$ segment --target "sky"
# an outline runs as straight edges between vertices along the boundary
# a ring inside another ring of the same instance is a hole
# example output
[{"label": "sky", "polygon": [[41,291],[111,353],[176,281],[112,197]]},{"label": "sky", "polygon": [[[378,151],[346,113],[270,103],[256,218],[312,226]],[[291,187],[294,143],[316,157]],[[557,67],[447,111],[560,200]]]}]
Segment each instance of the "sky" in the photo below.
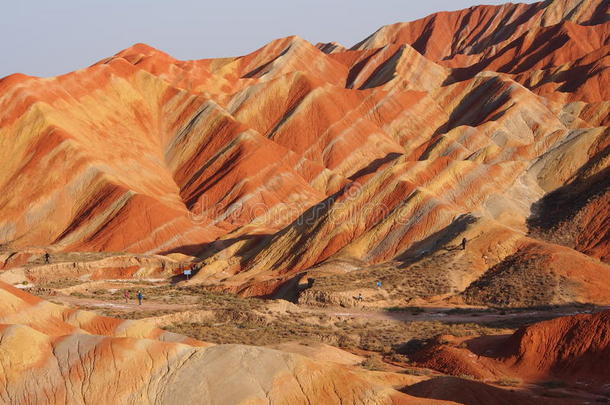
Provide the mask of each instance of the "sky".
[{"label": "sky", "polygon": [[[461,9],[481,3],[475,0],[253,0],[216,0],[212,2],[204,0],[17,0],[3,3],[0,27],[0,78],[16,72],[39,76],[53,76],[88,66],[136,43],[142,42],[162,50],[179,59],[195,59],[244,55],[272,40],[291,35],[298,35],[313,43],[335,41],[347,46],[352,46],[386,24],[417,19],[437,11]],[[484,0],[484,4],[501,4],[507,1]]]}]

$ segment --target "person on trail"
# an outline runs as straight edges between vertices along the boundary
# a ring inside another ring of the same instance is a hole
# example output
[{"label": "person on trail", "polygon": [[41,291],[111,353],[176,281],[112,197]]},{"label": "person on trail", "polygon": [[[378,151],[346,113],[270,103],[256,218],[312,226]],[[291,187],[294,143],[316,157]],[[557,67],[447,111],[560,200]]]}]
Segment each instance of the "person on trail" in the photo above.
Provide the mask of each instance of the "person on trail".
[{"label": "person on trail", "polygon": [[50,262],[50,255],[47,251],[44,256],[44,258],[45,264],[49,264]]},{"label": "person on trail", "polygon": [[363,300],[362,293],[359,293],[358,298],[357,296],[357,301],[360,302],[364,301]]},{"label": "person on trail", "polygon": [[379,279],[376,283],[377,288],[380,289],[382,285],[382,283]]},{"label": "person on trail", "polygon": [[139,305],[142,305],[143,295],[141,291],[138,291],[137,296],[138,301]]},{"label": "person on trail", "polygon": [[463,238],[461,244],[462,250],[465,250],[466,249],[467,239],[465,238]]},{"label": "person on trail", "polygon": [[125,303],[128,303],[129,296],[129,292],[126,290],[125,289],[124,294]]}]

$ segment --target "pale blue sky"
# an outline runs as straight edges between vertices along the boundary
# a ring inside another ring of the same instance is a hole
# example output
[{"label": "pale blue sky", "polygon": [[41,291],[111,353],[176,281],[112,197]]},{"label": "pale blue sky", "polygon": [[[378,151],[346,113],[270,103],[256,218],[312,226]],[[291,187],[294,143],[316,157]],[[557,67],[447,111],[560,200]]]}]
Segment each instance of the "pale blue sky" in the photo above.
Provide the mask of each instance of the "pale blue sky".
[{"label": "pale blue sky", "polygon": [[[437,11],[459,9],[480,3],[475,0],[311,0],[304,1],[258,0],[217,0],[213,2],[190,0],[17,0],[3,2],[0,29],[0,77],[17,72],[42,76],[50,76],[68,72],[91,64],[138,42],[143,42],[167,52],[180,59],[193,59],[241,55],[254,50],[273,39],[290,35],[298,35],[314,43],[336,41],[350,47],[383,25],[401,21],[410,21]],[[501,4],[507,1],[484,0],[484,4]]]}]

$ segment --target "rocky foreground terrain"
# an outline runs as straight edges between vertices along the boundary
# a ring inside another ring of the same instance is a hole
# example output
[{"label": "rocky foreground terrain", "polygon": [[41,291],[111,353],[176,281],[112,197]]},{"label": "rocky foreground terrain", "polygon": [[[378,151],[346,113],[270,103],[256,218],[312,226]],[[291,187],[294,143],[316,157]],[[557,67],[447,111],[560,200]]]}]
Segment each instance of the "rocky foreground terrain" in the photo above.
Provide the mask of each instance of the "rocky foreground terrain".
[{"label": "rocky foreground terrain", "polygon": [[[377,361],[322,344],[288,342],[257,347],[237,344],[210,344],[155,327],[187,320],[190,326],[206,324],[205,317],[216,323],[212,327],[222,330],[218,314],[240,305],[223,306],[203,313],[192,308],[168,315],[134,320],[112,318],[51,303],[4,283],[0,284],[0,402],[10,404],[81,404],[85,403],[168,404],[291,404],[295,403],[330,404],[421,404],[558,403],[573,404],[606,399],[609,378],[610,311],[558,318],[519,329],[515,334],[472,337],[438,336],[412,352],[413,363],[409,368],[400,367],[400,361]],[[286,313],[304,323],[316,313],[293,314],[289,303],[284,302],[284,309],[269,304],[265,310],[255,306],[234,314],[254,317],[267,313],[266,328],[272,328],[272,319]],[[362,329],[380,333],[381,327],[368,322]],[[130,314],[139,310],[139,305],[113,304],[116,309],[134,306]],[[291,322],[280,319],[286,329],[292,330]],[[228,320],[242,328],[239,317]],[[239,339],[237,333],[229,332],[228,338]],[[248,329],[247,334],[255,335],[260,332]],[[300,337],[293,331],[289,338]]]},{"label": "rocky foreground terrain", "polygon": [[[40,78],[17,74],[0,79],[0,400],[8,404],[154,403],[265,404],[434,404],[574,404],[610,401],[610,128],[610,5],[608,0],[550,0],[537,3],[474,7],[383,27],[351,48],[335,43],[312,44],[298,37],[280,38],[245,56],[184,61],[140,43],[86,68],[57,77]],[[145,293],[143,306],[133,302],[137,290]]]}]

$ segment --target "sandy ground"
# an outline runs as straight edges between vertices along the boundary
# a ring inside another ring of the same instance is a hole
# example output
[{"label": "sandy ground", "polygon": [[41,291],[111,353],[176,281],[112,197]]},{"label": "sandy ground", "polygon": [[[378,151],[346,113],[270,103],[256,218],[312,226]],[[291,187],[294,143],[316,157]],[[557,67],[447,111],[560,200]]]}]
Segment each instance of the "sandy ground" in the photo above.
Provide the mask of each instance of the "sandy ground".
[{"label": "sandy ground", "polygon": [[[321,308],[317,307],[298,306],[292,305],[292,309],[301,312],[323,313],[327,315],[341,318],[362,319],[368,319],[409,322],[420,321],[437,321],[449,323],[482,323],[511,320],[535,320],[539,318],[557,317],[591,312],[577,307],[569,308],[563,307],[558,309],[509,312],[504,314],[489,312],[483,309],[467,309],[468,313],[449,313],[449,308],[422,308],[420,313],[412,310],[394,311],[332,307]],[[142,305],[138,305],[137,300],[132,298],[126,303],[122,300],[112,301],[90,298],[85,298],[63,295],[43,297],[54,302],[74,307],[95,307],[103,309],[109,309],[127,311],[156,311],[160,310],[180,312],[197,309],[197,304],[177,304],[165,303],[160,299],[150,300],[144,299]],[[610,309],[610,307],[603,307],[596,310]]]},{"label": "sandy ground", "polygon": [[179,311],[186,311],[191,309],[195,309],[198,306],[194,304],[172,304],[144,299],[141,306],[139,305],[136,299],[129,299],[126,303],[124,300],[116,301],[110,301],[98,299],[76,297],[72,296],[57,295],[55,296],[42,297],[53,302],[73,307],[94,307],[119,310],[132,311],[154,311],[158,310]]},{"label": "sandy ground", "polygon": [[[389,311],[359,310],[328,307],[330,308],[316,309],[330,315],[349,318],[362,318],[382,320],[401,321],[407,322],[416,321],[468,322],[481,323],[505,320],[534,319],[539,318],[558,317],[583,313],[589,313],[592,311],[575,308],[562,308],[557,310],[533,311],[528,311],[507,313],[503,315],[498,313],[490,313],[482,309],[471,309],[467,314],[450,314],[448,308],[426,308],[420,313],[416,314],[412,311],[408,310],[404,311]],[[610,307],[596,308],[600,310],[610,309]]]}]

